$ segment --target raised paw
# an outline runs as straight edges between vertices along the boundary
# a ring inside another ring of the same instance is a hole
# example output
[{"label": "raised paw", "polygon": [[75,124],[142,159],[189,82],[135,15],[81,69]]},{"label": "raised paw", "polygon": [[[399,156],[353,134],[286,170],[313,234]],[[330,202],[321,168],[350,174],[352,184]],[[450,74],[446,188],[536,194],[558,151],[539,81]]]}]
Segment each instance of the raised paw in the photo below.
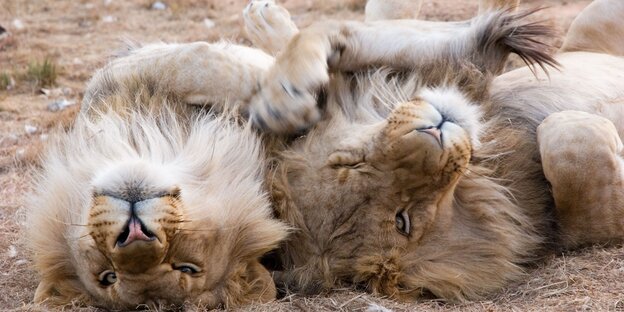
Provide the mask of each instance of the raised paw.
[{"label": "raised paw", "polygon": [[291,19],[289,12],[284,8],[278,5],[272,0],[251,0],[243,11],[243,16],[245,27],[245,31],[249,40],[256,46],[271,54],[275,55],[282,50],[293,36],[298,33],[298,29]]},{"label": "raised paw", "polygon": [[326,51],[330,49],[328,40],[322,40],[323,36],[315,33],[300,33],[293,40],[293,44],[288,46],[288,50],[278,56],[274,65],[262,78],[259,85],[259,89],[251,101],[250,108],[250,116],[257,127],[274,132],[291,134],[310,127],[321,117],[317,104],[316,93],[329,82],[329,77]]},{"label": "raised paw", "polygon": [[262,84],[260,90],[251,101],[250,112],[250,117],[254,125],[261,129],[282,134],[291,134],[299,132],[309,127],[320,118],[320,113],[318,109],[316,99],[314,95],[304,89],[299,89],[287,81],[280,81],[276,83]]}]

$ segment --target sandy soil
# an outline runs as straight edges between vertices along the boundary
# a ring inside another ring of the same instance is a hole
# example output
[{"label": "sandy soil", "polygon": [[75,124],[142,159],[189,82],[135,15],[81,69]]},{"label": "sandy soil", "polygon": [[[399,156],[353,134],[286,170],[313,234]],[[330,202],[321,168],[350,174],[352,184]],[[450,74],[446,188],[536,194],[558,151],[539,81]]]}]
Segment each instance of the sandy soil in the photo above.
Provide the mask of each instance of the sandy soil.
[{"label": "sandy soil", "polygon": [[[152,10],[150,0],[76,0],[68,1],[46,0],[1,0],[0,5],[0,25],[10,31],[10,36],[0,37],[0,76],[4,73],[17,82],[8,90],[0,90],[0,310],[39,310],[30,304],[38,278],[20,244],[20,226],[23,222],[23,199],[29,188],[29,175],[36,164],[36,152],[53,127],[68,125],[75,114],[86,82],[95,69],[102,66],[116,49],[121,46],[120,39],[130,38],[145,42],[155,41],[180,42],[201,40],[212,41],[222,38],[248,44],[242,35],[240,10],[246,5],[246,0],[167,0],[167,10]],[[465,310],[469,311],[596,310],[624,311],[624,247],[597,247],[553,256],[528,271],[526,278],[486,301],[455,305],[435,301],[401,304],[365,294],[343,290],[328,296],[309,298],[290,296],[278,302],[245,308],[246,310],[365,311],[405,310],[442,311]],[[280,2],[290,10],[296,23],[301,27],[323,19],[363,19],[364,0],[285,0]],[[421,18],[433,20],[455,20],[468,18],[476,12],[476,0],[431,0],[424,5]],[[526,0],[525,6],[545,5],[551,7],[539,13],[541,18],[551,20],[563,33],[573,18],[589,1],[585,0]],[[39,87],[20,78],[28,64],[48,57],[57,63],[59,70],[57,83],[48,94],[42,94]],[[49,104],[63,99],[75,104],[61,111],[53,112],[48,109]],[[213,21],[215,27],[207,27]]]}]

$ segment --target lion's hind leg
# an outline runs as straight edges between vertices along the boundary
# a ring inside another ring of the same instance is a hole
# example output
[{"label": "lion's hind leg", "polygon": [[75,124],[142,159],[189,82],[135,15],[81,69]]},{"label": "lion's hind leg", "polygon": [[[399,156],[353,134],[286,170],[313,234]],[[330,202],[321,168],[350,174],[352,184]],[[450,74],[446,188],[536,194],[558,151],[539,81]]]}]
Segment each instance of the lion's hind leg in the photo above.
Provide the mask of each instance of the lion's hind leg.
[{"label": "lion's hind leg", "polygon": [[613,123],[604,117],[577,111],[563,111],[549,116],[537,129],[538,139],[543,168],[546,177],[551,184],[564,247],[570,248],[586,244],[621,240],[624,236],[624,160],[620,154],[623,148],[622,142]]},{"label": "lion's hind leg", "polygon": [[620,0],[595,0],[577,16],[570,27],[560,51],[565,52],[583,51],[603,53],[614,55],[624,55],[624,1]]},{"label": "lion's hind leg", "polygon": [[284,49],[290,39],[300,31],[291,19],[289,12],[284,8],[278,5],[272,0],[251,0],[243,11],[244,28],[248,39],[257,47],[270,54],[275,55]]},{"label": "lion's hind leg", "polygon": [[368,0],[365,9],[365,19],[367,22],[379,20],[404,19],[416,19],[421,9],[424,0],[419,0],[415,1],[411,0]]}]

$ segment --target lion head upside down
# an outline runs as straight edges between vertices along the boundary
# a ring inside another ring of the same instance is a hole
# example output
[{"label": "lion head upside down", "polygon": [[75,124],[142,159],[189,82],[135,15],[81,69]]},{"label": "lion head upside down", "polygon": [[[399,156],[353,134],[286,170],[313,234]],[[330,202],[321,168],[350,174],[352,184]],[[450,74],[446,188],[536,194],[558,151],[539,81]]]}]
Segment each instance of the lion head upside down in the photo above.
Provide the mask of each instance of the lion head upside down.
[{"label": "lion head upside down", "polygon": [[97,74],[88,94],[98,90],[99,96],[89,96],[88,108],[79,116],[71,130],[57,135],[50,143],[32,195],[28,202],[27,237],[36,268],[42,278],[35,295],[35,302],[53,306],[70,304],[93,305],[111,309],[133,309],[142,305],[154,308],[165,308],[187,304],[210,308],[221,306],[229,307],[251,302],[268,301],[275,299],[275,287],[269,272],[258,262],[261,256],[276,247],[286,234],[286,226],[272,218],[268,198],[262,186],[262,153],[258,138],[251,130],[225,117],[219,118],[182,103],[172,94],[160,94],[145,75],[108,81],[116,85],[110,93],[100,92],[111,85],[99,86],[103,75],[112,75],[109,68]]}]

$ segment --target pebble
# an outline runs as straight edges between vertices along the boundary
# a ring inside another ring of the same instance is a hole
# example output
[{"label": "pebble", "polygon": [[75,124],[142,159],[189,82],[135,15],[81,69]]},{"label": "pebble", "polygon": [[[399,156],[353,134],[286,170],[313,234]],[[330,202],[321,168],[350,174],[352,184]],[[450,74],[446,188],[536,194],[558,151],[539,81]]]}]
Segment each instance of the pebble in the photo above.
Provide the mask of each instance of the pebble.
[{"label": "pebble", "polygon": [[37,132],[38,128],[35,126],[30,125],[26,124],[24,127],[26,133],[30,135],[31,135]]},{"label": "pebble", "polygon": [[17,251],[14,245],[10,245],[8,249],[7,254],[8,258],[15,258],[17,255]]},{"label": "pebble", "polygon": [[0,138],[0,147],[6,147],[14,145],[18,143],[19,139],[19,138],[16,134],[12,133],[8,135]]},{"label": "pebble", "polygon": [[391,312],[393,311],[385,307],[381,306],[377,304],[372,303],[367,307],[366,312]]},{"label": "pebble", "polygon": [[76,101],[69,101],[65,99],[61,99],[50,103],[47,107],[48,111],[53,112],[61,111],[70,106],[74,105]]},{"label": "pebble", "polygon": [[71,88],[67,87],[62,87],[64,88],[55,88],[51,89],[43,88],[39,89],[40,93],[46,96],[51,97],[68,96],[73,95],[73,91]]},{"label": "pebble", "polygon": [[23,265],[28,263],[28,260],[24,259],[19,259],[21,260],[17,260],[15,263],[15,265]]},{"label": "pebble", "polygon": [[151,8],[154,10],[165,10],[167,7],[165,3],[158,1],[157,1],[153,3]]},{"label": "pebble", "polygon": [[213,28],[215,26],[215,22],[212,20],[208,18],[205,18],[203,21],[204,26],[207,28]]},{"label": "pebble", "polygon": [[105,23],[112,23],[116,21],[116,18],[113,16],[109,15],[102,17],[102,21]]},{"label": "pebble", "polygon": [[21,30],[25,28],[25,26],[23,22],[19,19],[14,19],[12,22],[12,26],[17,30]]}]

